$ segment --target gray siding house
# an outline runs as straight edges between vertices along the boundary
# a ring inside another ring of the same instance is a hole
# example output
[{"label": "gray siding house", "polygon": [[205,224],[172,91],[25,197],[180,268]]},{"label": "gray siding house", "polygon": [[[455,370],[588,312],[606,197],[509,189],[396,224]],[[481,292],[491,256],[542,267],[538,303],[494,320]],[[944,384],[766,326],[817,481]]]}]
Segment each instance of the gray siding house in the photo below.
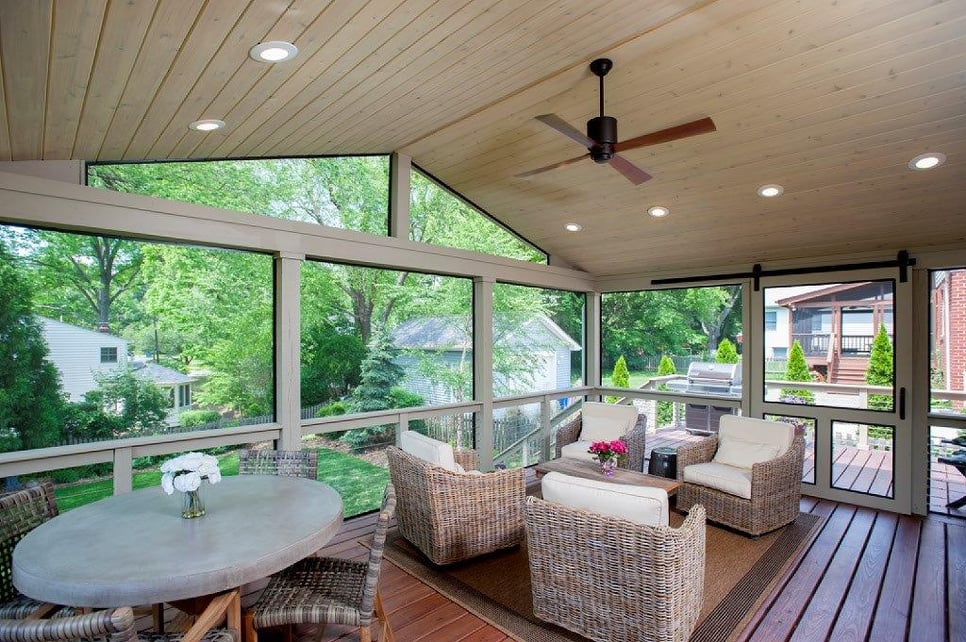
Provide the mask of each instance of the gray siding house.
[{"label": "gray siding house", "polygon": [[[411,319],[398,325],[391,333],[393,344],[402,352],[396,361],[405,371],[402,387],[422,396],[427,404],[435,405],[455,402],[471,397],[472,359],[471,323],[468,317],[438,316]],[[495,394],[507,395],[533,391],[566,388],[571,385],[571,353],[581,350],[580,345],[550,319],[542,314],[524,319],[495,317],[494,338],[495,360],[505,363],[502,373],[498,364],[494,379]]]}]

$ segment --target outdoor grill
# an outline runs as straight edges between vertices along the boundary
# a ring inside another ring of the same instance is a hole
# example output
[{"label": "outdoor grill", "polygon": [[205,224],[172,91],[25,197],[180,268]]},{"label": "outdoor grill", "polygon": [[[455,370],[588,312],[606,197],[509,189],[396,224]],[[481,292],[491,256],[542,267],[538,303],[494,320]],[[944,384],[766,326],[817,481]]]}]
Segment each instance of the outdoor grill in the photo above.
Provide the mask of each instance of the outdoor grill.
[{"label": "outdoor grill", "polygon": [[[687,378],[669,381],[666,386],[673,391],[685,393],[741,397],[741,364],[732,364],[712,362],[692,362],[688,368]],[[733,413],[731,408],[704,404],[686,403],[685,420],[687,431],[695,433],[708,434],[717,432],[721,415]]]}]

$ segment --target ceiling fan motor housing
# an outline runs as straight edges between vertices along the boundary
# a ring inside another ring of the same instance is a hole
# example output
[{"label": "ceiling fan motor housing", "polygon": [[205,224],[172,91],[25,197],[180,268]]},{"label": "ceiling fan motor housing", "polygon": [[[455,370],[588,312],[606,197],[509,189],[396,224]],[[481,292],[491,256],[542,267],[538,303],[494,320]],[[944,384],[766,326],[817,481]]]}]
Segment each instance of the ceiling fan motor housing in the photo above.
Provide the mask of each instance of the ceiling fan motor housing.
[{"label": "ceiling fan motor housing", "polygon": [[587,120],[587,137],[597,143],[590,150],[591,158],[598,163],[606,163],[611,160],[615,153],[614,146],[618,142],[617,129],[617,121],[615,117],[601,116]]}]

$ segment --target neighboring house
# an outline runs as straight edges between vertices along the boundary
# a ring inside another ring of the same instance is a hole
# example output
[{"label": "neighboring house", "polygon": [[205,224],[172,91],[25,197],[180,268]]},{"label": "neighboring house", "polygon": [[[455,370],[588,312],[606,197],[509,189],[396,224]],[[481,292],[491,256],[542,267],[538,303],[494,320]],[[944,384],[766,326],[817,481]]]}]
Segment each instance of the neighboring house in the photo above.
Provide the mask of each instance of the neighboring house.
[{"label": "neighboring house", "polygon": [[[930,355],[930,364],[932,372],[942,378],[942,383],[937,387],[955,391],[966,391],[966,270],[955,270],[951,271],[936,271],[933,275],[931,310],[932,340]],[[956,399],[952,405],[954,410],[961,410],[964,403]]]},{"label": "neighboring house", "polygon": [[[879,327],[883,324],[891,339],[893,332],[893,292],[890,283],[885,281],[870,281],[798,289],[797,293],[785,288],[776,288],[774,293],[783,297],[766,306],[765,315],[766,332],[765,339],[766,356],[776,357],[784,349],[785,354],[794,341],[798,341],[803,349],[809,368],[818,373],[829,383],[864,383],[872,344]],[[770,321],[770,312],[775,313],[773,326]]]},{"label": "neighboring house", "polygon": [[[430,376],[430,372],[442,372],[447,369],[452,373],[460,373],[465,381],[471,381],[473,362],[470,322],[466,317],[441,316],[415,318],[400,324],[391,333],[393,344],[402,352],[396,361],[405,371],[403,385],[406,389],[421,395],[428,404],[442,404],[460,401],[452,381],[460,376]],[[539,314],[514,325],[507,317],[495,317],[494,348],[515,356],[518,369],[505,374],[494,373],[494,387],[498,394],[512,394],[527,391],[558,389],[570,387],[571,353],[580,350],[580,345],[549,318]]]},{"label": "neighboring house", "polygon": [[39,317],[43,336],[49,352],[48,359],[59,371],[63,390],[72,402],[81,401],[86,393],[97,387],[95,376],[129,365],[128,344],[126,340],[101,332],[90,330],[44,317]]},{"label": "neighboring house", "polygon": [[184,374],[175,370],[150,361],[146,362],[137,361],[132,363],[132,369],[139,376],[151,381],[164,390],[168,397],[170,406],[167,412],[167,421],[169,425],[177,425],[180,414],[191,409],[192,399],[192,385],[198,381],[196,377]]},{"label": "neighboring house", "polygon": [[128,341],[103,332],[90,330],[44,317],[39,317],[45,342],[48,348],[48,359],[57,369],[60,375],[63,392],[67,393],[71,402],[83,401],[84,395],[97,387],[97,376],[122,368],[128,367],[165,390],[171,403],[168,413],[168,424],[177,424],[179,415],[191,407],[192,385],[197,379],[152,362],[132,361],[128,355]]}]

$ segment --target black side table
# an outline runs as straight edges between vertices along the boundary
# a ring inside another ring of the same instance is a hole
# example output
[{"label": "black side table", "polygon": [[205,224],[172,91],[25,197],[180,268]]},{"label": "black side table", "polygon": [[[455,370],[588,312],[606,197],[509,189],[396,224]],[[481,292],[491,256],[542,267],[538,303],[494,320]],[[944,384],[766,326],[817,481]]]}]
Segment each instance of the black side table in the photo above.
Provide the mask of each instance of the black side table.
[{"label": "black side table", "polygon": [[652,450],[650,454],[648,469],[648,474],[672,479],[676,478],[676,469],[677,457],[676,448],[668,447],[660,447]]},{"label": "black side table", "polygon": [[[938,458],[938,463],[948,465],[957,469],[962,475],[966,476],[966,450],[961,450],[952,455]],[[956,500],[950,502],[945,505],[949,508],[957,509],[966,504],[966,494],[964,496]],[[949,443],[955,443],[959,445],[957,442],[950,441]]]}]

